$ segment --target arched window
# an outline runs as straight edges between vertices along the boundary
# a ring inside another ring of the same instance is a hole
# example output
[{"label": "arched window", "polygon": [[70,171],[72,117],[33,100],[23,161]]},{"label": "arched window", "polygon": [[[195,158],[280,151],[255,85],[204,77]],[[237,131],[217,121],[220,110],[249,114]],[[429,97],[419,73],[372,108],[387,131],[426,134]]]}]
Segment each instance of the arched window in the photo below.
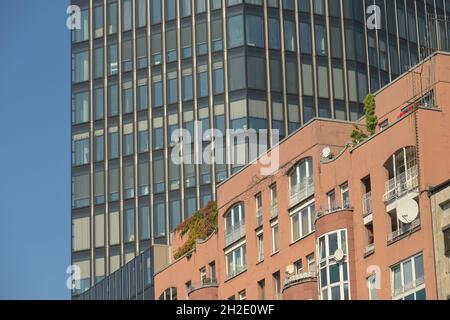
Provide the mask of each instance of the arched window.
[{"label": "arched window", "polygon": [[228,245],[235,241],[236,241],[245,236],[245,212],[244,205],[242,202],[234,205],[226,214],[224,218],[225,220],[225,239],[226,245]]},{"label": "arched window", "polygon": [[293,205],[305,199],[314,193],[313,174],[312,158],[305,158],[298,163],[292,170],[290,174],[290,204]]},{"label": "arched window", "polygon": [[413,146],[409,146],[401,149],[394,153],[386,162],[384,166],[388,172],[388,181],[386,181],[384,200],[387,202],[399,197],[406,192],[418,187],[418,182],[417,178],[418,174],[416,155],[416,148]]},{"label": "arched window", "polygon": [[168,288],[159,296],[159,300],[177,300],[177,288],[173,287],[169,288]]}]

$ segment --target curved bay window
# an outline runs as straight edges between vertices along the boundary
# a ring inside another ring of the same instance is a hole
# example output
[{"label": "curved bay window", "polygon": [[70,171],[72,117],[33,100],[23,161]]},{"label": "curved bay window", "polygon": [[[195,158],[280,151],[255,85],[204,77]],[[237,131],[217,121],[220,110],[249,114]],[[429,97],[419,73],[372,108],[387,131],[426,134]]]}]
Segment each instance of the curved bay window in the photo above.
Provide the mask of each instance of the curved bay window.
[{"label": "curved bay window", "polygon": [[[320,296],[321,300],[350,300],[350,288],[348,264],[347,235],[347,229],[332,232],[324,235],[318,239],[318,263],[320,283]],[[338,259],[341,254],[342,253],[342,259]]]},{"label": "curved bay window", "polygon": [[232,243],[240,239],[245,236],[245,211],[243,203],[238,203],[231,208],[224,217],[225,221],[225,245],[227,246]]},{"label": "curved bay window", "polygon": [[312,158],[305,158],[298,163],[292,170],[290,174],[290,206],[294,205],[305,199],[314,193],[313,173]]}]

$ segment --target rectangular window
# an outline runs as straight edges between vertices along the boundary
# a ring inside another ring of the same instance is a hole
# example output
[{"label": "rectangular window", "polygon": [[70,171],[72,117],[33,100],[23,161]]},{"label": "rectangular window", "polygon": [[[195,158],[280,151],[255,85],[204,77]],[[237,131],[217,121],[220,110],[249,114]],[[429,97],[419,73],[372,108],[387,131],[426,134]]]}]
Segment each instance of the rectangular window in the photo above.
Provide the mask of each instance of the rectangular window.
[{"label": "rectangular window", "polygon": [[132,1],[130,0],[123,0],[122,5],[122,25],[123,31],[126,31],[131,30],[132,26]]},{"label": "rectangular window", "polygon": [[114,116],[118,114],[118,85],[116,84],[114,84],[109,86],[108,95],[108,112],[109,116]]},{"label": "rectangular window", "polygon": [[147,23],[147,14],[146,16],[147,10],[147,0],[136,0],[136,27],[142,27],[146,25]]},{"label": "rectangular window", "polygon": [[126,208],[125,211],[124,223],[125,227],[124,241],[127,242],[131,242],[135,240],[135,225],[134,220],[135,217],[134,208]]},{"label": "rectangular window", "polygon": [[94,78],[99,78],[103,77],[104,66],[103,63],[103,58],[104,52],[103,47],[99,47],[94,49],[94,68],[93,72],[94,74]]},{"label": "rectangular window", "polygon": [[280,248],[279,245],[279,230],[278,221],[274,222],[271,227],[272,231],[272,253],[274,253],[278,252]]},{"label": "rectangular window", "polygon": [[247,44],[248,46],[259,47],[264,47],[264,37],[263,18],[259,16],[251,15],[246,15],[246,32]]},{"label": "rectangular window", "polygon": [[280,24],[279,19],[271,18],[269,18],[269,48],[272,49],[280,49]]},{"label": "rectangular window", "polygon": [[89,80],[89,52],[87,51],[83,51],[85,52],[81,52],[73,54],[73,60],[72,81],[73,83],[87,81]]},{"label": "rectangular window", "polygon": [[147,86],[146,84],[144,85],[139,85],[137,88],[137,109],[140,110],[146,110],[148,107],[148,97]]},{"label": "rectangular window", "polygon": [[88,206],[90,202],[89,199],[89,194],[90,190],[89,183],[89,174],[84,174],[74,175],[72,178],[72,208],[79,208]]},{"label": "rectangular window", "polygon": [[138,37],[136,40],[136,59],[137,68],[139,69],[146,68],[147,66],[147,38],[148,37],[144,36],[142,37]]},{"label": "rectangular window", "polygon": [[342,207],[345,208],[349,208],[350,204],[349,194],[349,190],[348,183],[344,183],[340,188],[341,188],[341,199]]},{"label": "rectangular window", "polygon": [[244,45],[244,19],[243,15],[236,15],[234,16],[229,16],[227,21],[228,37],[228,48],[232,48]]},{"label": "rectangular window", "polygon": [[314,231],[315,215],[315,204],[311,203],[305,207],[291,214],[291,222],[292,238],[292,242],[294,242],[309,235],[310,233]]},{"label": "rectangular window", "polygon": [[103,35],[103,6],[101,5],[94,8],[94,18],[93,16],[94,22],[94,37],[97,38],[102,37]]},{"label": "rectangular window", "polygon": [[211,26],[211,42],[212,50],[213,52],[222,50],[223,48],[222,35],[222,20],[220,17],[216,17],[212,19]]},{"label": "rectangular window", "polygon": [[445,255],[448,257],[450,257],[450,227],[443,231],[444,241]]},{"label": "rectangular window", "polygon": [[165,218],[165,205],[162,201],[161,203],[155,203],[154,206],[154,212],[155,228],[154,233],[156,238],[164,237],[166,235]]},{"label": "rectangular window", "polygon": [[292,51],[290,52],[296,51],[295,25],[294,21],[289,20],[285,20],[284,23],[285,35],[284,33],[285,40],[284,38],[285,44],[285,50],[288,51]]},{"label": "rectangular window", "polygon": [[112,2],[112,1],[108,3],[108,16],[107,14],[108,20],[108,34],[112,34],[117,33],[117,27],[118,15],[117,17],[118,11],[117,3],[116,1]]},{"label": "rectangular window", "polygon": [[77,29],[73,30],[73,33],[72,38],[73,42],[78,42],[85,41],[89,39],[89,10],[87,9],[85,10],[81,10],[80,15],[80,29]]},{"label": "rectangular window", "polygon": [[103,131],[99,131],[101,132],[95,133],[94,142],[94,161],[96,162],[105,160],[104,159],[104,140]]},{"label": "rectangular window", "polygon": [[147,161],[143,161],[138,164],[138,190],[139,196],[144,196],[149,194],[149,176],[148,161],[146,160]]},{"label": "rectangular window", "polygon": [[89,93],[90,92],[86,91],[84,92],[74,93],[72,105],[72,120],[73,124],[85,123],[85,122],[89,121],[89,112],[90,106],[89,108],[90,103],[89,98]]},{"label": "rectangular window", "polygon": [[89,146],[89,133],[82,133],[84,134],[80,134],[73,136],[73,147],[72,153],[73,151],[72,164],[73,166],[77,166],[81,165],[88,164],[90,159],[89,155],[90,151]]},{"label": "rectangular window", "polygon": [[425,300],[426,298],[424,276],[423,253],[406,260],[391,268],[391,279],[392,297],[396,300]]},{"label": "rectangular window", "polygon": [[102,87],[100,88],[95,88],[94,91],[94,120],[104,119],[104,91]]},{"label": "rectangular window", "polygon": [[161,0],[150,0],[151,6],[151,11],[150,9],[151,15],[151,22],[152,24],[156,24],[161,23]]},{"label": "rectangular window", "polygon": [[230,278],[246,270],[246,245],[245,243],[233,250],[225,253],[226,267],[227,278]]}]

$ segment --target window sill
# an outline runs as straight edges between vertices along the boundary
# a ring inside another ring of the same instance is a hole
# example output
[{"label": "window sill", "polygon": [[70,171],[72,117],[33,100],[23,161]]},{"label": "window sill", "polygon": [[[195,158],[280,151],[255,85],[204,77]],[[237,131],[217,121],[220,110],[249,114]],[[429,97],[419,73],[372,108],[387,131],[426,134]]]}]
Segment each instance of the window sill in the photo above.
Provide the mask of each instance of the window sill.
[{"label": "window sill", "polygon": [[277,251],[273,253],[272,253],[270,257],[273,257],[277,255],[280,251],[279,249],[278,251]]},{"label": "window sill", "polygon": [[263,263],[264,261],[264,259],[260,260],[256,262],[256,266],[257,266]]},{"label": "window sill", "polygon": [[226,283],[238,277],[247,271],[247,269],[244,270],[230,277],[225,279],[224,283]]},{"label": "window sill", "polygon": [[392,245],[417,232],[421,230],[421,225],[419,225],[414,228],[397,237],[397,238],[390,241],[387,241],[387,246],[388,246]]}]

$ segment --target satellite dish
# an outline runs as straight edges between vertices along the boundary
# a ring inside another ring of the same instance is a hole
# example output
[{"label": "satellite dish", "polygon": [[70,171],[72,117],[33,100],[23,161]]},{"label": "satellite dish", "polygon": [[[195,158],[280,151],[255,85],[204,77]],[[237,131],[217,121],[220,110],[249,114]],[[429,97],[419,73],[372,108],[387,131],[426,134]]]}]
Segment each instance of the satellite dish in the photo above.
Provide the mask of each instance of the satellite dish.
[{"label": "satellite dish", "polygon": [[344,257],[344,253],[341,249],[337,249],[334,254],[334,259],[338,262],[342,261]]},{"label": "satellite dish", "polygon": [[288,265],[286,268],[286,273],[290,275],[294,274],[295,270],[294,265],[290,264],[292,265]]},{"label": "satellite dish", "polygon": [[331,150],[330,147],[326,146],[322,151],[322,157],[325,158],[329,158],[331,154]]},{"label": "satellite dish", "polygon": [[417,217],[419,212],[419,208],[417,203],[415,200],[405,197],[407,198],[399,199],[397,202],[397,216],[400,221],[405,224],[409,224],[414,221]]}]

